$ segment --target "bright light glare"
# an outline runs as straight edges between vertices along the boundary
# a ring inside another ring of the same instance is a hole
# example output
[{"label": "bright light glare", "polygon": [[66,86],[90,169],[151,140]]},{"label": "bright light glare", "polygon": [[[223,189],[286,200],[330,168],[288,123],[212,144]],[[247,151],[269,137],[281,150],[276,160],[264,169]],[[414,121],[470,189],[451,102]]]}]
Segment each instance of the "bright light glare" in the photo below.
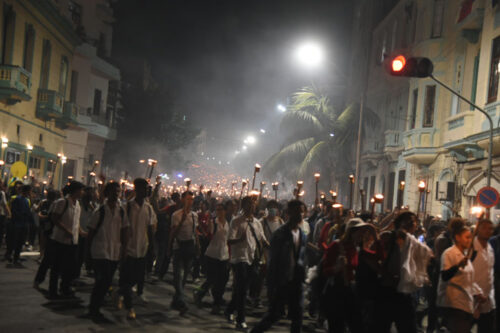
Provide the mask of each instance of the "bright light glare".
[{"label": "bright light glare", "polygon": [[392,63],[392,68],[394,72],[398,72],[402,70],[404,67],[406,63],[406,60],[404,56],[400,55],[395,58]]},{"label": "bright light glare", "polygon": [[277,107],[278,111],[283,112],[283,113],[287,111],[287,109],[284,105],[280,104],[278,104]]},{"label": "bright light glare", "polygon": [[243,151],[247,150],[247,146],[243,145],[245,146],[242,146],[242,150],[245,150]]},{"label": "bright light glare", "polygon": [[251,144],[255,144],[256,142],[256,138],[253,136],[248,136],[246,139],[246,143]]},{"label": "bright light glare", "polygon": [[323,51],[321,47],[316,43],[312,42],[308,42],[299,46],[296,52],[296,56],[298,61],[304,66],[309,68],[313,68],[318,66],[322,63],[323,59]]},{"label": "bright light glare", "polygon": [[260,129],[260,132],[263,134],[267,133],[266,132],[266,130],[264,129]]},{"label": "bright light glare", "polygon": [[334,133],[330,133],[329,135],[330,137],[334,137]]},{"label": "bright light glare", "polygon": [[178,173],[180,174],[177,174],[178,179],[179,178],[183,178],[183,174],[182,173]]}]

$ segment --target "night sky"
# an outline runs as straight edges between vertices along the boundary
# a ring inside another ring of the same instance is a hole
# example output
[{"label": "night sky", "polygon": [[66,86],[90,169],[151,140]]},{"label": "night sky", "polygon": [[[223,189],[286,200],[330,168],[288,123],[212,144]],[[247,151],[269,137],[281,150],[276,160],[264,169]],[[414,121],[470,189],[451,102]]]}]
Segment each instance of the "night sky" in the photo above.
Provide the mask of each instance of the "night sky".
[{"label": "night sky", "polygon": [[[188,116],[197,126],[206,130],[210,139],[207,143],[207,153],[223,160],[234,159],[234,152],[242,146],[244,137],[253,133],[258,139],[257,145],[237,158],[263,161],[278,148],[281,141],[278,131],[280,115],[276,110],[277,103],[285,103],[292,92],[312,82],[326,86],[341,83],[336,81],[332,68],[343,68],[348,55],[352,10],[352,0],[320,0],[300,1],[290,0],[256,1],[228,0],[120,0],[115,5],[114,56],[126,53],[128,58],[145,58],[152,63],[154,78],[171,88],[176,107]],[[297,45],[306,40],[313,40],[324,45],[327,61],[319,70],[309,73],[295,63],[292,55]],[[259,134],[260,127],[266,129],[266,135]]]}]

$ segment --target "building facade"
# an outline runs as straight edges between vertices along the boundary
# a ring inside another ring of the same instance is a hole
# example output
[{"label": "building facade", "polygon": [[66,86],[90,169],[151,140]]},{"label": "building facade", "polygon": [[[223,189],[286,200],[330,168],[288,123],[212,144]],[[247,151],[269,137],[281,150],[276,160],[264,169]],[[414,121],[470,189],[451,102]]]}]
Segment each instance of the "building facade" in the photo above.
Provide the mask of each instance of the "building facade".
[{"label": "building facade", "polygon": [[5,164],[2,168],[2,178],[8,177],[11,165],[17,161],[24,161],[28,166],[28,173],[37,179],[58,184],[61,178],[64,152],[64,143],[66,139],[66,129],[76,125],[77,119],[76,109],[69,99],[70,79],[74,51],[80,40],[69,21],[62,16],[52,1],[32,0],[1,0],[0,5],[1,60],[0,69],[0,135],[2,139],[0,158]]},{"label": "building facade", "polygon": [[[365,104],[377,113],[381,121],[380,129],[370,132],[363,148],[361,160],[360,185],[367,192],[366,201],[375,193],[383,193],[385,197],[384,208],[392,208],[397,205],[407,205],[414,211],[420,211],[422,216],[440,216],[445,219],[457,213],[472,219],[471,208],[477,204],[476,199],[477,191],[486,184],[487,154],[493,154],[492,186],[500,190],[500,132],[498,125],[500,114],[498,95],[500,72],[500,9],[490,1],[400,0],[372,31]],[[429,57],[434,63],[434,77],[486,110],[494,121],[494,152],[488,152],[489,123],[485,116],[429,78],[424,79],[391,77],[384,68],[389,58],[397,55]],[[493,209],[492,217],[497,220],[497,209]],[[420,192],[418,183],[426,185]]]}]

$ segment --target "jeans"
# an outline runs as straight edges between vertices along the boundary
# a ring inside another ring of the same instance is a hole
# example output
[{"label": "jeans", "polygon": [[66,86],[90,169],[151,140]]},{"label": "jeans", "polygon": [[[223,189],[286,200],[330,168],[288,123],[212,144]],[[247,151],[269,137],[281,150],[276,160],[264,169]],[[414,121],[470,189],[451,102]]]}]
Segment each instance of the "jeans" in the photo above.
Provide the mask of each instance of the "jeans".
[{"label": "jeans", "polygon": [[193,261],[195,254],[195,250],[194,241],[187,241],[185,242],[179,242],[180,244],[179,249],[174,250],[173,259],[173,273],[174,277],[173,281],[175,290],[175,292],[172,303],[173,304],[178,307],[186,307],[186,304],[184,300],[184,286],[187,280],[187,277],[191,270]]},{"label": "jeans", "polygon": [[444,309],[444,314],[446,318],[447,323],[447,327],[450,333],[470,333],[473,325],[473,315],[464,311],[457,309],[449,308]]},{"label": "jeans", "polygon": [[482,313],[479,318],[475,321],[477,324],[478,329],[477,332],[480,333],[498,332],[496,329],[496,315],[495,310],[493,310],[488,313]]},{"label": "jeans", "polygon": [[229,268],[227,260],[223,261],[219,260],[206,256],[205,257],[205,261],[207,272],[207,278],[199,290],[200,299],[208,292],[210,288],[214,300],[214,304],[219,306],[223,304],[223,296],[224,292],[229,276]]},{"label": "jeans", "polygon": [[416,305],[414,299],[411,294],[405,294],[396,292],[394,289],[385,287],[379,287],[375,305],[375,318],[377,318],[376,326],[377,326],[376,332],[383,333],[387,333],[391,331],[391,326],[394,321],[398,333],[417,333],[416,314]]},{"label": "jeans", "polygon": [[361,304],[359,303],[353,286],[335,285],[333,286],[327,287],[324,303],[325,307],[323,311],[326,315],[328,321],[329,333],[344,333],[346,325],[351,333],[359,333],[363,331]]},{"label": "jeans", "polygon": [[291,333],[300,333],[302,328],[303,302],[303,292],[302,281],[298,280],[294,280],[285,285],[279,287],[275,290],[269,291],[270,297],[270,303],[268,311],[259,323],[252,329],[251,333],[261,333],[271,328],[271,326],[281,318],[285,304],[288,305],[288,315],[292,322],[290,330]]},{"label": "jeans", "polygon": [[226,313],[231,314],[235,311],[237,312],[237,316],[236,320],[239,324],[245,322],[245,307],[247,291],[249,286],[249,279],[251,267],[249,264],[243,262],[232,265],[234,276],[233,287],[233,291],[232,298],[226,310]]},{"label": "jeans", "polygon": [[46,275],[49,269],[53,264],[55,255],[54,252],[54,241],[49,238],[48,237],[46,242],[44,254],[41,262],[38,268],[35,279],[35,282],[39,284],[43,283],[46,277]]},{"label": "jeans", "polygon": [[7,251],[5,257],[9,260],[14,252],[14,256],[13,258],[14,262],[18,262],[22,248],[26,239],[28,228],[27,226],[17,226],[12,223],[8,226],[7,237]]},{"label": "jeans", "polygon": [[157,258],[155,268],[155,273],[157,273],[160,279],[162,279],[168,271],[168,267],[170,263],[170,257],[167,256],[168,238],[166,239],[158,239],[157,237]]},{"label": "jeans", "polygon": [[0,215],[0,249],[3,243],[3,241],[5,230],[5,226],[7,218],[5,215]]},{"label": "jeans", "polygon": [[89,310],[91,314],[95,314],[99,313],[100,308],[102,305],[106,294],[110,287],[112,283],[113,277],[117,267],[119,261],[113,261],[105,259],[94,259],[93,262],[93,266],[95,273],[95,283],[92,292],[90,301]]},{"label": "jeans", "polygon": [[90,271],[90,264],[89,259],[87,253],[87,238],[85,237],[79,236],[78,246],[77,257],[77,272],[76,270],[77,277],[80,277],[81,273],[81,268],[85,263],[85,267],[86,271]]},{"label": "jeans", "polygon": [[146,261],[145,257],[140,258],[136,258],[128,256],[121,262],[120,267],[120,274],[119,281],[120,293],[124,298],[124,303],[126,308],[130,310],[133,306],[132,301],[132,288],[135,284],[144,283],[144,281],[146,270]]},{"label": "jeans", "polygon": [[53,252],[53,262],[51,267],[49,287],[49,295],[53,296],[57,295],[57,292],[59,277],[61,277],[61,290],[63,294],[70,294],[71,290],[70,291],[71,282],[75,277],[75,270],[77,262],[77,245],[68,245],[52,240]]}]

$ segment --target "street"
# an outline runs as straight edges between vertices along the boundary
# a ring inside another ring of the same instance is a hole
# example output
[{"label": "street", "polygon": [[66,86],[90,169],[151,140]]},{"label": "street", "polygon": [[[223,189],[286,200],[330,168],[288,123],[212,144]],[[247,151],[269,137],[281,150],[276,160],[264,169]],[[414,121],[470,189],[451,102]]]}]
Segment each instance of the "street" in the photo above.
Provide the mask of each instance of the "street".
[{"label": "street", "polygon": [[[41,292],[33,288],[33,281],[38,265],[36,261],[38,257],[37,252],[28,253],[24,252],[21,256],[26,259],[23,263],[24,268],[14,268],[4,262],[0,262],[0,293],[2,297],[0,303],[0,311],[2,319],[0,323],[0,332],[4,333],[17,332],[38,332],[42,331],[55,332],[137,332],[187,332],[191,333],[200,332],[229,332],[234,331],[234,325],[227,323],[223,316],[210,314],[210,295],[205,298],[204,308],[200,309],[195,306],[192,300],[193,285],[188,283],[186,287],[189,306],[189,311],[184,317],[180,317],[177,311],[170,310],[170,303],[174,291],[171,282],[171,273],[167,275],[168,283],[160,281],[153,284],[146,283],[145,294],[148,300],[147,304],[139,304],[140,300],[135,300],[139,305],[135,307],[137,314],[137,319],[133,321],[126,319],[126,310],[118,310],[111,302],[111,297],[107,298],[103,313],[110,322],[103,324],[98,324],[82,317],[86,313],[94,278],[85,277],[82,279],[85,285],[76,289],[77,300],[60,300],[52,302],[46,299],[44,295],[48,287],[48,274],[46,280],[41,286]],[[282,321],[272,328],[271,332],[289,332],[289,321]],[[249,312],[248,321],[249,327],[253,326],[257,319],[261,317],[265,309],[260,309],[258,313]],[[224,299],[228,300],[230,293],[226,292]],[[119,275],[115,274],[115,283]],[[5,252],[3,247],[0,252]]]}]

